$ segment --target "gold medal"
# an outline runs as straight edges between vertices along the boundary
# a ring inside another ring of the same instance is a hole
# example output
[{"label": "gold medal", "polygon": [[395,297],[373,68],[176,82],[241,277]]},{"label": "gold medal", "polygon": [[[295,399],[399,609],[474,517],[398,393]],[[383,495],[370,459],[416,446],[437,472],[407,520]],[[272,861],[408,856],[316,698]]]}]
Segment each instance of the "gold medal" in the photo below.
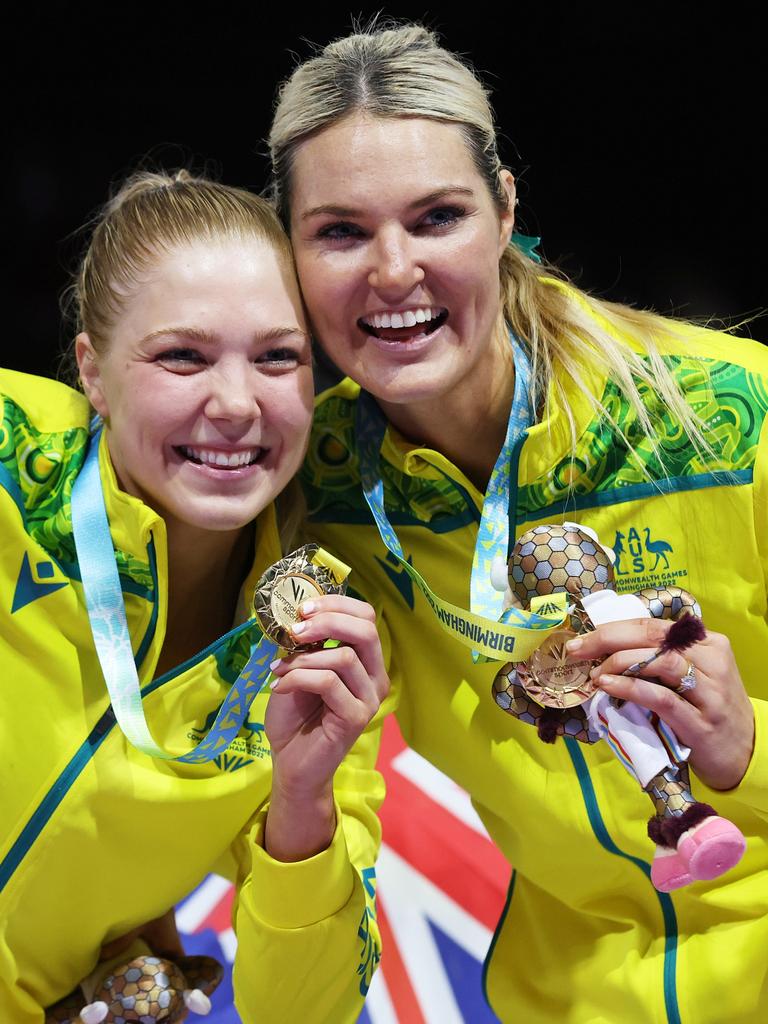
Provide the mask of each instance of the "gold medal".
[{"label": "gold medal", "polygon": [[269,568],[258,582],[253,599],[253,611],[265,635],[286,651],[295,651],[303,646],[291,634],[290,627],[300,620],[299,608],[306,601],[327,594],[345,594],[349,567],[314,544],[308,544],[282,559]]},{"label": "gold medal", "polygon": [[599,661],[593,660],[569,661],[565,646],[567,641],[578,635],[574,630],[565,628],[556,631],[535,651],[527,661],[516,665],[518,680],[530,697],[542,706],[562,709],[574,707],[584,703],[593,695],[595,688],[589,676],[590,671]]}]

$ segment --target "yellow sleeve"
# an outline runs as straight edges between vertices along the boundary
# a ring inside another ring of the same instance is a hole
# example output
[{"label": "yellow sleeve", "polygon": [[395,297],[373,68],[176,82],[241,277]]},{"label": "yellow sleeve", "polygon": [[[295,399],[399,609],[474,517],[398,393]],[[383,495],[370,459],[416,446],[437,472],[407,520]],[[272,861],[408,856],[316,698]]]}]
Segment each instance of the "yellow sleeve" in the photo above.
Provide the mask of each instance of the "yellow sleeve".
[{"label": "yellow sleeve", "polygon": [[763,423],[753,472],[754,500],[754,527],[763,578],[768,592],[768,414]]},{"label": "yellow sleeve", "polygon": [[[732,792],[732,797],[753,808],[768,819],[768,701],[752,697],[755,716],[755,741],[753,757],[742,781]],[[759,568],[763,577],[766,593],[768,593],[768,415],[762,427],[757,456],[754,467],[754,501],[755,533],[760,560]]]},{"label": "yellow sleeve", "polygon": [[246,834],[233,847],[240,882],[233,914],[238,946],[233,975],[236,1008],[245,1024],[263,1022],[266,1007],[269,1020],[338,1024],[355,1024],[381,954],[375,897],[375,863],[381,839],[381,827],[376,813],[384,797],[384,781],[375,768],[384,716],[395,708],[396,700],[394,682],[389,696],[337,771],[334,779],[337,825],[331,845],[316,856],[294,864],[273,860],[262,847],[267,808],[262,808]]},{"label": "yellow sleeve", "polygon": [[755,743],[753,755],[745,776],[737,787],[728,793],[731,798],[754,809],[764,818],[768,818],[768,702],[752,698],[755,717]]},{"label": "yellow sleeve", "polygon": [[376,813],[384,795],[384,782],[372,766],[379,746],[381,721],[361,738],[335,776],[337,828],[328,850],[299,863],[284,863],[273,860],[262,847],[266,808],[260,812],[243,844],[251,867],[240,886],[233,913],[238,945],[233,974],[236,1007],[244,1024],[262,1022],[267,1007],[269,1020],[355,1023],[380,957],[380,939],[376,919],[374,867],[380,841],[380,827]]},{"label": "yellow sleeve", "polygon": [[[737,787],[724,793],[720,791],[711,791],[696,779],[695,792],[697,799],[709,802],[724,814],[729,814],[728,805],[732,801],[754,811],[764,820],[768,820],[768,701],[751,696],[755,719],[755,735],[754,752],[745,776]],[[755,569],[762,574],[765,591],[768,595],[768,415],[762,427],[754,469],[753,483],[754,491],[754,529],[759,562]]]}]

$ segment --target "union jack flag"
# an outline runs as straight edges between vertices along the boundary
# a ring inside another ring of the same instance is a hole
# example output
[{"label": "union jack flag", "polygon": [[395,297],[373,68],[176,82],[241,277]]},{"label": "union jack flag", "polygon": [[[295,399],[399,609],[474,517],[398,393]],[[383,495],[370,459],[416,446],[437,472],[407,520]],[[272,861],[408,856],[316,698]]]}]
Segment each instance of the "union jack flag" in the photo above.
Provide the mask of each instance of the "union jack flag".
[{"label": "union jack flag", "polygon": [[[381,812],[384,840],[377,867],[378,920],[384,947],[381,964],[372,984],[358,1024],[491,1024],[498,1020],[485,1001],[482,986],[483,962],[502,910],[510,878],[510,867],[492,843],[464,791],[404,744],[393,717],[385,723],[379,766],[387,781],[387,797]],[[214,955],[231,967],[237,943],[231,926],[232,887],[218,876],[209,876],[177,909],[177,919],[188,953]],[[231,970],[214,996],[209,1024],[240,1024],[232,1003]]]}]

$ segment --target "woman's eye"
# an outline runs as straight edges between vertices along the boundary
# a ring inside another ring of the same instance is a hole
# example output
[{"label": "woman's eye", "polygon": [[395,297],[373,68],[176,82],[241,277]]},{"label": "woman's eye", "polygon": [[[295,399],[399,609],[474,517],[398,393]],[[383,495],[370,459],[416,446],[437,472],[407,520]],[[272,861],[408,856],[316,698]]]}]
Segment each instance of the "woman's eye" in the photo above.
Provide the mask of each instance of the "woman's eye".
[{"label": "woman's eye", "polygon": [[362,231],[356,225],[346,222],[335,222],[337,223],[328,224],[320,228],[317,233],[319,238],[327,239],[333,241],[346,241],[362,236]]},{"label": "woman's eye", "polygon": [[297,365],[299,361],[299,355],[296,350],[289,348],[275,348],[263,353],[258,357],[257,362],[268,367],[287,368],[291,368]]},{"label": "woman's eye", "polygon": [[428,212],[421,222],[421,226],[437,228],[444,228],[452,226],[465,214],[465,210],[460,207],[453,207],[449,206],[436,208]]},{"label": "woman's eye", "polygon": [[181,370],[191,370],[205,363],[205,361],[201,354],[195,350],[187,348],[174,348],[163,351],[157,356],[157,360],[171,365],[174,369]]}]

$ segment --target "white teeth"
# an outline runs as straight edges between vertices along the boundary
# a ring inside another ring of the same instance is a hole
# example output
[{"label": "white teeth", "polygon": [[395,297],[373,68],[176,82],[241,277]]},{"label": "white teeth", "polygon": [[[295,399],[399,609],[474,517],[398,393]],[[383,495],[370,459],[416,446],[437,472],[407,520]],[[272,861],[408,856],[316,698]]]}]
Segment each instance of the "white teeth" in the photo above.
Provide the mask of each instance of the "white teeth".
[{"label": "white teeth", "polygon": [[442,312],[440,308],[424,307],[397,312],[390,312],[376,313],[362,318],[364,322],[376,329],[387,328],[413,327],[418,323],[427,322],[439,316]]},{"label": "white teeth", "polygon": [[219,451],[181,446],[180,450],[187,457],[208,465],[225,468],[238,468],[254,461],[262,450],[258,448],[245,450],[228,454]]}]

